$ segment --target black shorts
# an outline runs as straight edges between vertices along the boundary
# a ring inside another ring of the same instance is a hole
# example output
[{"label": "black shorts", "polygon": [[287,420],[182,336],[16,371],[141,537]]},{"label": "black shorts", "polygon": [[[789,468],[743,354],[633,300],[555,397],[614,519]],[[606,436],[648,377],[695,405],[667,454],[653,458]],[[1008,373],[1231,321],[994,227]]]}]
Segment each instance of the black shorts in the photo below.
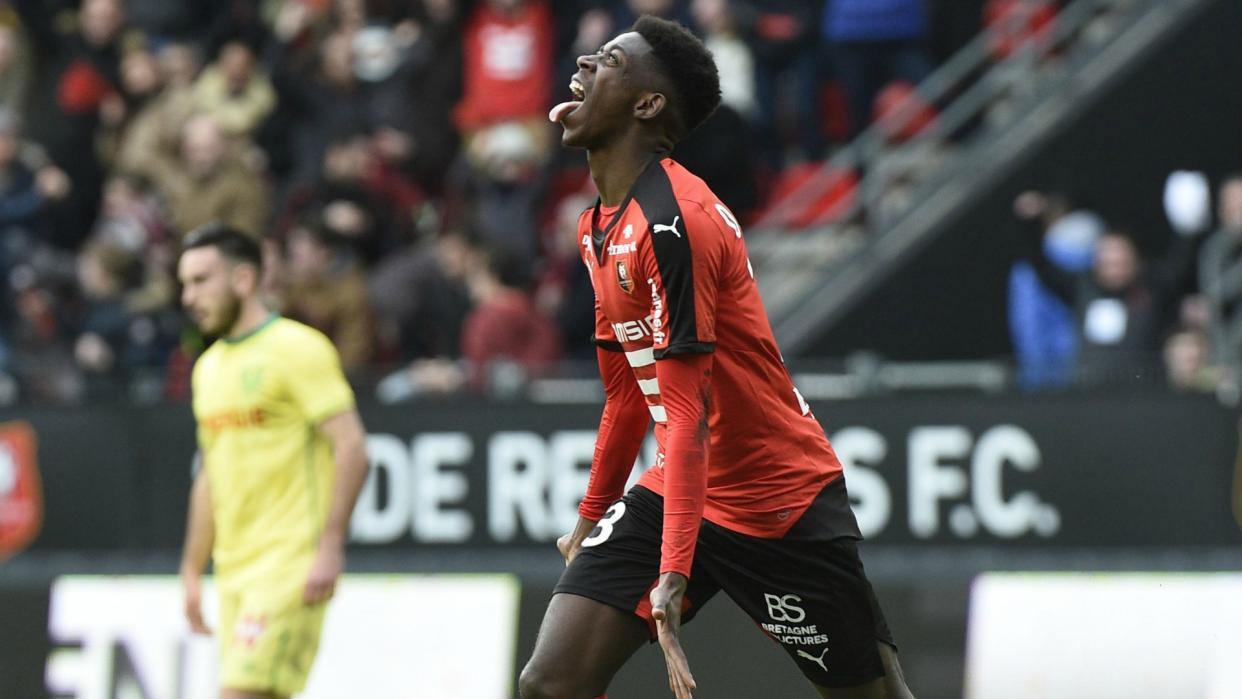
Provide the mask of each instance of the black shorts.
[{"label": "black shorts", "polygon": [[[868,682],[885,675],[876,641],[894,642],[857,552],[855,537],[847,536],[764,539],[737,533],[704,520],[700,529],[682,616],[683,623],[690,621],[716,592],[722,590],[771,638],[780,644],[810,681],[823,687],[848,687]],[[614,503],[561,578],[553,593],[573,593],[637,615],[647,622],[655,639],[648,594],[658,580],[664,514],[662,497],[642,487],[634,487],[621,501]],[[845,498],[843,482],[833,494]]]}]

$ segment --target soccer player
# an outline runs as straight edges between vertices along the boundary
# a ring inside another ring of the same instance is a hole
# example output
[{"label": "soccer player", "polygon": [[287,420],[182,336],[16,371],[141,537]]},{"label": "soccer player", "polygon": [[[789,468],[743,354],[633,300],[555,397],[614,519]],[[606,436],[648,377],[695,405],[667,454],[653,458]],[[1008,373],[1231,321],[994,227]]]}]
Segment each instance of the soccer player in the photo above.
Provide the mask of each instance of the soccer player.
[{"label": "soccer player", "polygon": [[202,462],[192,485],[186,540],[181,569],[187,618],[194,632],[210,633],[201,613],[200,577],[210,557],[214,560],[220,611],[217,635],[221,666],[221,699],[286,698],[302,690],[316,655],[325,609],[343,569],[348,520],[366,473],[365,434],[335,348],[320,332],[266,310],[258,295],[262,264],[259,243],[245,234],[213,224],[188,234],[178,266],[183,305],[204,334],[219,338],[196,362],[191,382]]},{"label": "soccer player", "polygon": [[[855,548],[859,535],[838,461],[822,429],[791,381],[766,319],[737,219],[703,182],[668,157],[674,145],[713,111],[721,98],[713,57],[695,37],[678,24],[645,16],[593,55],[581,56],[570,86],[576,100],[555,106],[548,117],[563,127],[563,144],[584,149],[600,198],[578,221],[582,259],[591,273],[596,299],[598,360],[606,396],[588,488],[576,528],[557,542],[568,564],[546,612],[533,654],[519,680],[524,699],[586,699],[603,695],[616,670],[645,642],[657,638],[665,655],[670,686],[678,699],[688,699],[696,685],[678,639],[679,627],[721,589],[781,645],[823,698],[909,697],[892,639]],[[620,497],[652,419],[659,447],[656,463],[627,495]]]}]

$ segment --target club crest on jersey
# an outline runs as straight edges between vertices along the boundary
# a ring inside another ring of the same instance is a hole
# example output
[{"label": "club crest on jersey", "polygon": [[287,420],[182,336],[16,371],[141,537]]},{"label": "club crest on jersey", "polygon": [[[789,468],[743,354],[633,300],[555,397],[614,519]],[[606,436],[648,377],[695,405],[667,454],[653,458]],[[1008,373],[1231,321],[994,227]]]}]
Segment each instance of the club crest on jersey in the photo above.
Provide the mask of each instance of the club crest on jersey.
[{"label": "club crest on jersey", "polygon": [[618,283],[620,287],[625,293],[629,294],[633,292],[635,285],[626,260],[618,260],[616,263],[616,270]]}]

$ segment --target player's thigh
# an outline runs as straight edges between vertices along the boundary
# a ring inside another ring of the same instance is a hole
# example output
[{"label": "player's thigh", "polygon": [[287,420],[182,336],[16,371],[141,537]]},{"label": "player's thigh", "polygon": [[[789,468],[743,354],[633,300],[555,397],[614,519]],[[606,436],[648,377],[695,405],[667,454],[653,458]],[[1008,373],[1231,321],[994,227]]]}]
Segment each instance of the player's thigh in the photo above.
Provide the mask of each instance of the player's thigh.
[{"label": "player's thigh", "polygon": [[815,687],[820,696],[826,699],[913,699],[913,695],[906,683],[895,649],[887,643],[881,641],[876,644],[882,659],[885,671],[884,677],[856,687],[847,687],[831,688],[819,686]]},{"label": "player's thigh", "polygon": [[531,658],[524,669],[520,681],[521,696],[527,699],[554,697],[561,699],[589,699],[602,695],[616,673],[634,652],[648,641],[649,633],[645,622],[631,612],[626,612],[598,601],[571,593],[559,593],[554,595],[545,614]]},{"label": "player's thigh", "polygon": [[243,595],[232,628],[220,628],[219,633],[228,635],[219,639],[222,647],[220,684],[222,688],[252,693],[256,696],[291,696],[303,690],[318,651],[326,604],[304,605],[297,593],[271,597]]},{"label": "player's thigh", "polygon": [[772,640],[778,643],[812,685],[831,689],[863,687],[885,677],[887,672],[877,642],[892,643],[892,638],[858,556],[854,541],[845,539],[824,542],[769,540],[744,536],[707,523],[697,554],[732,600],[750,616]]},{"label": "player's thigh", "polygon": [[[659,576],[663,515],[662,500],[652,492],[637,487],[612,507],[584,543],[581,551],[563,573],[544,618],[533,655],[522,676],[523,697],[594,697],[602,694],[616,672],[641,644],[654,638],[649,595]],[[683,619],[688,622],[717,589],[709,576],[694,569],[685,597]]]}]

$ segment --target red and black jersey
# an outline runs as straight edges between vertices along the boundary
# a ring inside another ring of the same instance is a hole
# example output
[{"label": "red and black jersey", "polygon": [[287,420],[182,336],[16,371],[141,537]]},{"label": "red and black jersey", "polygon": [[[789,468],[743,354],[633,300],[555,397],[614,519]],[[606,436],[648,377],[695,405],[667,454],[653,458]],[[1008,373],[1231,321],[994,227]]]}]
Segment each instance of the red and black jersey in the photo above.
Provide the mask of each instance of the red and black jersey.
[{"label": "red and black jersey", "polygon": [[667,157],[648,165],[620,206],[612,211],[597,204],[580,217],[578,230],[583,261],[590,271],[596,297],[597,319],[595,335],[607,397],[588,492],[579,513],[597,521],[611,502],[619,498],[651,418],[660,449],[656,464],[639,482],[666,498],[662,571],[689,573],[700,516],[736,532],[764,538],[782,538],[827,484],[839,476],[842,468],[821,428],[794,387],[775,341],[759,295],[738,221],[701,180]]}]

